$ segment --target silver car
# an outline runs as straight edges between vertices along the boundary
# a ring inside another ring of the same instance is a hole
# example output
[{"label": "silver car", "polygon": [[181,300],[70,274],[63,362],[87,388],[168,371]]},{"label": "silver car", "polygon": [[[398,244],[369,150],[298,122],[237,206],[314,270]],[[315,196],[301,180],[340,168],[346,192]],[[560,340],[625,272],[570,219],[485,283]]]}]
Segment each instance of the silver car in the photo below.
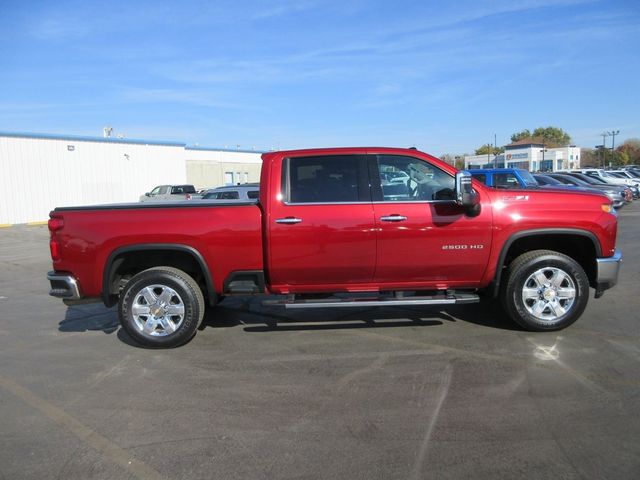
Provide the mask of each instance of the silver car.
[{"label": "silver car", "polygon": [[190,200],[195,198],[199,198],[193,185],[184,184],[186,185],[161,185],[148,192],[141,196],[139,200],[140,202],[161,201],[167,201]]},{"label": "silver car", "polygon": [[219,200],[234,201],[257,202],[259,195],[259,183],[247,183],[247,184],[219,187],[208,190],[203,194],[202,199],[205,200]]}]

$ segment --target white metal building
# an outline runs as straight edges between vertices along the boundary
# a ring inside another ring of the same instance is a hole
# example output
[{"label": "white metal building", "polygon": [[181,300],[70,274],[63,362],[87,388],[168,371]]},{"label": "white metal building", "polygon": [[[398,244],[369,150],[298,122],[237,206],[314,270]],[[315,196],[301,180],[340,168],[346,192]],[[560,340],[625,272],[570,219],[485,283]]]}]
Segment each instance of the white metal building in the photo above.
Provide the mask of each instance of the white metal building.
[{"label": "white metal building", "polygon": [[209,148],[205,149],[187,148],[184,143],[96,137],[0,132],[0,225],[47,221],[50,210],[56,207],[139,201],[139,196],[158,185],[191,183],[199,187],[211,187],[224,185],[226,173],[231,173],[229,180],[233,183],[258,182],[261,164],[260,152],[239,151]]},{"label": "white metal building", "polygon": [[516,142],[505,146],[505,152],[496,156],[490,155],[481,155],[465,156],[465,169],[484,168],[521,168],[532,172],[541,171],[546,172],[575,169],[580,168],[580,147],[570,146],[555,148],[549,148],[540,143]]}]

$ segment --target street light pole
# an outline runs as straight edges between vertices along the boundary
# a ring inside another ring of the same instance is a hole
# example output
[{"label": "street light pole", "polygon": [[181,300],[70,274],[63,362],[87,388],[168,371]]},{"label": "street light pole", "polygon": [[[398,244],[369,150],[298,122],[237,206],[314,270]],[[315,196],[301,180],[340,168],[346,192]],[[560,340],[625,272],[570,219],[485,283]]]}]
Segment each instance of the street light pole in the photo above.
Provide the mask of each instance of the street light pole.
[{"label": "street light pole", "polygon": [[605,158],[606,146],[606,137],[610,135],[609,134],[608,132],[604,132],[601,134],[603,138],[602,153],[602,163],[601,165],[603,169],[605,166],[606,156]]},{"label": "street light pole", "polygon": [[[540,151],[542,154],[542,160],[540,166],[540,171],[545,171],[547,170],[542,170],[545,160],[545,155],[546,149],[544,144],[543,142],[543,147]],[[552,172],[553,170],[553,165],[552,167]]]},{"label": "street light pole", "polygon": [[621,132],[618,130],[614,131],[607,132],[607,133],[612,136],[612,148],[611,146],[612,155],[614,154],[615,150],[615,136],[619,134]]}]

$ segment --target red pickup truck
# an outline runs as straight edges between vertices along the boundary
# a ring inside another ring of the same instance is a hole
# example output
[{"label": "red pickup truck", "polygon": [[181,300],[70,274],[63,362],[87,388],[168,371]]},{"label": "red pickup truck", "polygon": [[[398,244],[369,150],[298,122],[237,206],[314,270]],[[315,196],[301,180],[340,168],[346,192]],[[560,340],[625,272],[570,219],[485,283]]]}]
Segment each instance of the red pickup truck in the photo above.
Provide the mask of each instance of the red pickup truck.
[{"label": "red pickup truck", "polygon": [[52,296],[62,298],[69,305],[101,299],[108,306],[118,304],[121,325],[134,339],[147,346],[170,347],[185,343],[194,335],[207,305],[213,306],[226,295],[275,294],[280,296],[265,301],[291,308],[478,303],[480,293],[500,299],[508,315],[526,329],[538,331],[558,330],[572,324],[586,308],[590,286],[597,297],[616,284],[621,257],[616,248],[617,217],[608,198],[599,194],[544,190],[493,190],[472,179],[470,175],[415,149],[377,148],[334,148],[265,153],[263,157],[259,202],[235,203],[201,201],[58,208],[50,213],[50,247],[54,270],[48,274]]}]

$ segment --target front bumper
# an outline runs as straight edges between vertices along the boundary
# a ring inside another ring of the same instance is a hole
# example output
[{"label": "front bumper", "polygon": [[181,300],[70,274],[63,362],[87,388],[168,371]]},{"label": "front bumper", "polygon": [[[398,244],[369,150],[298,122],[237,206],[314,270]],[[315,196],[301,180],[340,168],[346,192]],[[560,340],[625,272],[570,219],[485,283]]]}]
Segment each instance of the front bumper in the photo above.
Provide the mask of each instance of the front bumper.
[{"label": "front bumper", "polygon": [[619,271],[622,258],[622,253],[617,249],[612,257],[604,258],[596,258],[597,275],[596,280],[596,290],[595,297],[598,298],[603,295],[604,291],[611,288],[617,284]]},{"label": "front bumper", "polygon": [[80,300],[82,296],[78,281],[71,275],[56,272],[52,271],[53,272],[48,272],[47,277],[51,285],[49,295],[66,300]]}]

